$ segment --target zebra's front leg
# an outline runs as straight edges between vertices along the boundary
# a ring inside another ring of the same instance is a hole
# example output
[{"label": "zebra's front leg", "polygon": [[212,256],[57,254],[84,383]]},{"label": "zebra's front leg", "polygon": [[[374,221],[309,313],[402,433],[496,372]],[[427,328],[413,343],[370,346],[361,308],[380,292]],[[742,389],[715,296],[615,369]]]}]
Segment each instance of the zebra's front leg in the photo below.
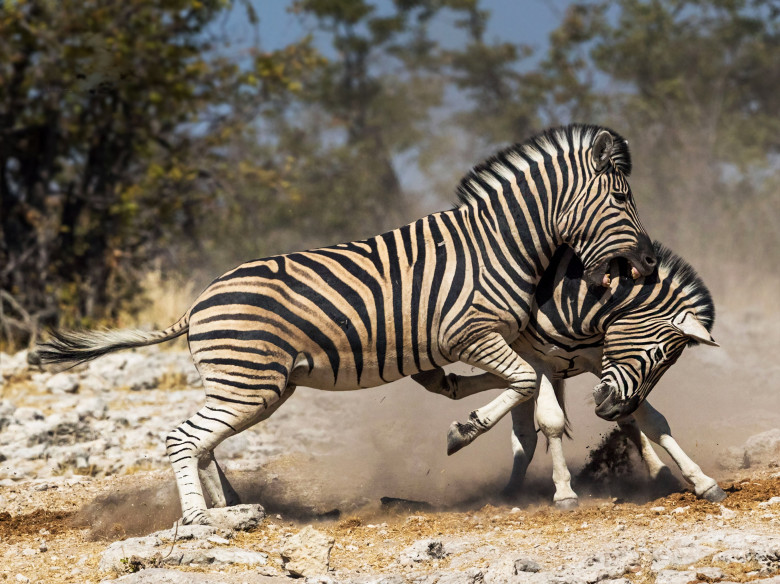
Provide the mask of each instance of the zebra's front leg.
[{"label": "zebra's front leg", "polygon": [[452,423],[448,432],[447,451],[450,456],[472,442],[495,425],[498,421],[518,404],[531,398],[537,390],[537,374],[533,367],[516,353],[499,333],[492,333],[482,338],[477,342],[461,351],[460,360],[466,363],[480,368],[499,377],[508,385],[508,389],[486,405],[470,413],[468,422],[462,424],[456,421]]},{"label": "zebra's front leg", "polygon": [[660,457],[656,453],[650,440],[640,429],[633,415],[618,421],[618,426],[634,444],[639,452],[647,469],[647,473],[653,481],[663,481],[667,479],[672,479],[672,472]]},{"label": "zebra's front leg", "polygon": [[502,387],[506,383],[499,377],[489,373],[467,376],[463,376],[452,373],[446,374],[442,368],[436,368],[431,370],[424,371],[411,375],[412,379],[424,387],[427,391],[456,400],[486,391]]},{"label": "zebra's front leg", "polygon": [[716,481],[704,473],[701,469],[683,450],[672,436],[668,422],[664,416],[656,410],[645,400],[633,414],[640,430],[651,440],[665,449],[679,467],[684,478],[694,486],[694,491],[696,495],[712,502],[719,502],[726,498],[726,494],[719,486]]},{"label": "zebra's front leg", "polygon": [[553,481],[555,486],[554,505],[560,509],[572,509],[578,506],[578,497],[571,487],[571,477],[563,451],[562,438],[565,430],[566,418],[557,397],[551,379],[546,375],[541,375],[539,394],[536,401],[536,420],[541,431],[547,439],[553,466]]}]

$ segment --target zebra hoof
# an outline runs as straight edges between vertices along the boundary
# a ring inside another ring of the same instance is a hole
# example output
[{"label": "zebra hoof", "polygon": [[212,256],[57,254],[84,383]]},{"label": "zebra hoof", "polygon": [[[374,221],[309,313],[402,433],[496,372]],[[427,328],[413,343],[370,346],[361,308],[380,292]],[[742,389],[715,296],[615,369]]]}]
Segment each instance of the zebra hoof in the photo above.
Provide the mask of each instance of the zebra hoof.
[{"label": "zebra hoof", "polygon": [[212,522],[204,510],[193,510],[186,513],[182,515],[182,525],[211,525]]},{"label": "zebra hoof", "polygon": [[451,424],[448,432],[447,443],[447,454],[449,456],[455,453],[472,442],[476,436],[477,431],[471,423],[461,424],[456,421]]},{"label": "zebra hoof", "polygon": [[579,503],[577,498],[567,498],[559,500],[553,502],[557,510],[558,509],[564,511],[570,511],[578,508]]},{"label": "zebra hoof", "polygon": [[700,497],[710,502],[716,503],[722,501],[727,498],[727,493],[723,489],[718,486],[720,485],[715,484],[700,495]]}]

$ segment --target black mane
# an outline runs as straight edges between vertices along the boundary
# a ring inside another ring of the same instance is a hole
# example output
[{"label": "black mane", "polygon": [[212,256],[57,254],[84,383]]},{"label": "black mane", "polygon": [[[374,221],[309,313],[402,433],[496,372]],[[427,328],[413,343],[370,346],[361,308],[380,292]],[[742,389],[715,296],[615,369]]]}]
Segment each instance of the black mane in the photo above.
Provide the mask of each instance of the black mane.
[{"label": "black mane", "polygon": [[[696,316],[710,333],[715,321],[715,309],[711,294],[706,286],[695,270],[689,263],[659,242],[654,240],[653,245],[657,257],[659,270],[666,270],[673,279],[678,283],[681,288],[687,288],[698,297]],[[690,344],[698,344],[693,340]]]},{"label": "black mane", "polygon": [[[587,124],[570,124],[570,125],[547,129],[535,135],[524,142],[515,144],[502,150],[471,169],[467,175],[462,178],[456,191],[459,206],[471,203],[476,200],[481,198],[475,188],[479,185],[484,184],[482,173],[491,171],[495,165],[500,165],[512,167],[511,158],[518,158],[526,160],[530,164],[534,163],[533,153],[547,151],[550,145],[556,146],[567,145],[572,148],[590,144],[598,133],[602,130],[606,130],[614,136],[613,150],[609,158],[612,167],[626,176],[630,175],[632,168],[631,157],[627,141],[614,131],[605,127]],[[579,130],[579,144],[574,144],[574,132]]]}]

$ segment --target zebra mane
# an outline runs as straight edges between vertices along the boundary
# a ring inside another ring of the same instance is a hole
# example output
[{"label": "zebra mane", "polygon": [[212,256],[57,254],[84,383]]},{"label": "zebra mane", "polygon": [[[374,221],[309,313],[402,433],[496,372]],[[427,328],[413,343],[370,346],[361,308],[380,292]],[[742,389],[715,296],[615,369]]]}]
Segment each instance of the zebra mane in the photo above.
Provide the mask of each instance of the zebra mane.
[{"label": "zebra mane", "polygon": [[[664,272],[676,282],[678,286],[686,292],[696,306],[696,316],[710,333],[714,324],[715,310],[711,294],[702,280],[690,264],[658,241],[653,241],[653,247],[657,257],[659,274]],[[699,344],[695,341],[690,341],[689,345]]]},{"label": "zebra mane", "polygon": [[499,188],[497,177],[502,176],[514,175],[516,170],[524,171],[529,169],[532,163],[544,164],[544,153],[554,158],[563,151],[589,147],[601,130],[605,130],[611,133],[614,139],[609,161],[613,168],[626,176],[631,175],[632,163],[627,141],[618,134],[609,128],[587,124],[571,124],[564,126],[545,130],[523,142],[504,149],[472,168],[466,176],[462,178],[456,191],[458,202],[456,206],[463,206],[478,200],[488,198],[490,190],[485,186]]}]

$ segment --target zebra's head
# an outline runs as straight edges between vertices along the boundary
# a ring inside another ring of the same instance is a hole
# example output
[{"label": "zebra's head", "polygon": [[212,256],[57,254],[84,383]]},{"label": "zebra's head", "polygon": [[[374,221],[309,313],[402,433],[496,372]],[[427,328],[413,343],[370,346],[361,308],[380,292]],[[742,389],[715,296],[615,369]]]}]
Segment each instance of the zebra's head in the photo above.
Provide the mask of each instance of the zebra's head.
[{"label": "zebra's head", "polygon": [[[561,240],[573,249],[584,265],[586,282],[596,286],[609,286],[611,277],[608,273],[610,261],[623,257],[631,264],[633,277],[648,276],[655,268],[656,258],[651,241],[639,220],[635,203],[627,178],[631,171],[631,160],[627,141],[611,130],[592,126],[573,126],[571,136],[573,150],[569,163],[582,169],[581,180],[571,185],[558,218],[558,230]],[[580,149],[582,157],[575,157],[573,153]]]},{"label": "zebra's head", "polygon": [[714,321],[714,306],[709,291],[689,264],[656,242],[654,248],[659,261],[658,273],[636,283],[618,317],[607,326],[604,341],[601,382],[594,390],[597,416],[612,421],[633,413],[672,364],[676,362],[686,346],[700,344],[718,346],[710,334]]}]

